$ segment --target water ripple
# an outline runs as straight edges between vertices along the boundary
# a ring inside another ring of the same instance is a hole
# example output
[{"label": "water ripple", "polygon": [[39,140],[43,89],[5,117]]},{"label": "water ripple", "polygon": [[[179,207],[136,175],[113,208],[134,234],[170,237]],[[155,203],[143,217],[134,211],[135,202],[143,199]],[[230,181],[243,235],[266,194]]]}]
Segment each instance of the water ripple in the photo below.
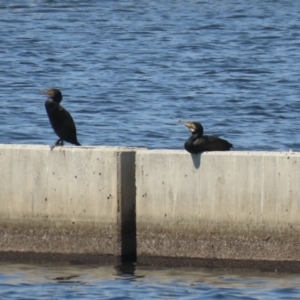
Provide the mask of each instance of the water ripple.
[{"label": "water ripple", "polygon": [[89,267],[83,266],[72,267],[68,266],[53,266],[43,267],[27,265],[8,265],[2,264],[0,276],[0,297],[6,299],[83,299],[202,299],[297,299],[300,292],[298,276],[284,275],[279,276],[275,273],[249,273],[233,271],[216,270],[174,269],[158,269],[141,267],[134,265],[123,265],[103,267],[99,266],[93,266]]},{"label": "water ripple", "polygon": [[234,144],[236,150],[299,150],[300,138],[299,131],[300,57],[299,50],[300,4],[295,0],[262,2],[257,0],[249,2],[231,0],[218,3],[210,1],[177,1],[169,3],[158,1],[107,1],[103,3],[84,1],[31,0],[24,4],[21,0],[0,4],[2,15],[0,22],[2,45],[0,51],[0,86],[2,98],[0,143],[23,143],[52,144],[56,137],[50,127],[43,105],[45,99],[36,91],[50,87],[59,87],[64,95],[63,105],[71,112],[76,122],[80,141],[85,145],[115,145],[181,149],[189,133],[177,123],[177,119],[197,120],[203,123],[206,133],[224,137]]}]

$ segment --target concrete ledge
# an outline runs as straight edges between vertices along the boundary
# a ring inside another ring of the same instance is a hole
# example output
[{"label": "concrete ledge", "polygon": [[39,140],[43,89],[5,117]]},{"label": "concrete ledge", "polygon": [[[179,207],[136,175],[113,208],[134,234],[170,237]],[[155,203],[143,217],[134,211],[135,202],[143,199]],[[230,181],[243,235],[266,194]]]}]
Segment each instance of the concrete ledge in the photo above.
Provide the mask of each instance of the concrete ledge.
[{"label": "concrete ledge", "polygon": [[[97,147],[56,147],[52,152],[48,146],[0,145],[0,205],[0,251],[10,251],[60,253],[79,253],[125,255],[135,255],[135,244],[127,241],[136,238],[132,236],[131,226],[135,226],[135,190],[134,173],[135,153],[134,149]],[[127,177],[126,184],[127,190],[122,186],[122,177]],[[127,231],[122,229],[122,225],[126,224]]]},{"label": "concrete ledge", "polygon": [[271,260],[300,260],[299,246],[300,214],[300,153],[248,152],[213,152],[200,155],[191,155],[183,151],[152,150],[154,151],[139,150],[136,155],[136,176],[137,196],[136,200],[137,218],[137,251],[138,257],[144,256],[187,257],[211,259]]},{"label": "concrete ledge", "polygon": [[134,259],[137,253],[141,262],[155,258],[196,258],[205,264],[215,260],[259,261],[300,261],[299,243],[300,219],[300,153],[250,152],[216,152],[191,155],[185,151],[171,150],[153,150],[110,147],[58,147],[51,151],[49,146],[9,145],[0,145],[0,253],[6,253],[6,257],[15,257],[16,253],[34,253],[41,253],[40,257],[57,257],[61,254],[80,259],[86,255],[93,261],[104,255]]}]

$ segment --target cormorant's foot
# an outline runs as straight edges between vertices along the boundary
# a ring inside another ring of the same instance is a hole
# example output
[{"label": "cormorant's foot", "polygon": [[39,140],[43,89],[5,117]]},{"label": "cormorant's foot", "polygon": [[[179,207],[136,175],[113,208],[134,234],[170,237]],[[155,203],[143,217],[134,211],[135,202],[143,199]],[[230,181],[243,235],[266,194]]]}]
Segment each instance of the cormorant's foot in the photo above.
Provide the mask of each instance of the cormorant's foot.
[{"label": "cormorant's foot", "polygon": [[58,139],[54,145],[50,146],[51,151],[57,146],[63,146],[64,144],[63,140],[62,139]]},{"label": "cormorant's foot", "polygon": [[63,146],[64,144],[63,140],[62,139],[58,139],[55,144],[57,146]]}]

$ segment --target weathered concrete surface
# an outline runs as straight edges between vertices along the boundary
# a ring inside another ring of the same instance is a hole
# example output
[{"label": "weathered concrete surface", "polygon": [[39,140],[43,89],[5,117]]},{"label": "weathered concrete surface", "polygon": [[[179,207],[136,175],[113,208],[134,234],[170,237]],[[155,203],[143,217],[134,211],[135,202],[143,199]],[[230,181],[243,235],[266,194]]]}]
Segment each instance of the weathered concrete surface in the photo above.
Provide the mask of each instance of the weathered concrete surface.
[{"label": "weathered concrete surface", "polygon": [[214,265],[229,261],[231,265],[239,265],[236,261],[256,260],[261,266],[263,261],[279,261],[300,262],[300,153],[250,152],[215,152],[192,156],[184,151],[170,150],[150,150],[110,147],[58,147],[51,151],[49,146],[9,145],[0,145],[0,258],[14,259],[22,251],[23,258],[57,260],[69,257],[71,261],[82,262],[111,261],[109,256],[135,259],[137,249],[140,261],[153,261],[159,257],[182,258],[190,263],[189,258],[197,258],[200,265]]},{"label": "weathered concrete surface", "polygon": [[157,150],[150,151],[139,150],[136,155],[136,176],[137,196],[136,200],[137,230],[137,251],[138,257],[148,256],[187,257],[210,259],[261,260],[279,260],[300,261],[300,153],[250,152],[213,152],[200,155],[191,155],[183,151]]},{"label": "weathered concrete surface", "polygon": [[[0,251],[44,252],[49,253],[78,253],[121,255],[133,255],[137,249],[130,243],[125,249],[123,244],[131,238],[126,230],[122,230],[121,224],[131,226],[135,213],[135,192],[134,171],[135,153],[134,149],[97,147],[57,147],[51,152],[49,146],[0,145]],[[122,185],[122,177],[127,179],[123,181],[128,190]]]},{"label": "weathered concrete surface", "polygon": [[300,266],[300,261],[288,261],[258,260],[248,259],[250,260],[227,259],[220,259],[212,258],[208,259],[198,258],[176,257],[147,256],[138,256],[138,266],[155,266],[167,268],[195,268],[198,272],[200,267],[203,271],[203,269],[226,269],[226,272],[229,272],[229,269],[234,270],[239,270],[239,274],[243,270],[247,272],[255,270],[265,272],[288,273],[295,273],[299,274]]}]

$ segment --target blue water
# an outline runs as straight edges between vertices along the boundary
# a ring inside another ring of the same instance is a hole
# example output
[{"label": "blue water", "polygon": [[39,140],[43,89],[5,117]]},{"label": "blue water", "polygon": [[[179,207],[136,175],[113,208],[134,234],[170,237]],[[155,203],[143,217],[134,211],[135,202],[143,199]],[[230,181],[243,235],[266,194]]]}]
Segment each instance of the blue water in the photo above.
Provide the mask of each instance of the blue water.
[{"label": "blue water", "polygon": [[0,266],[0,299],[112,299],[187,299],[241,299],[245,300],[256,299],[300,299],[299,276],[269,274],[237,272],[220,270],[186,269],[157,269],[137,267],[129,272],[125,270],[120,271],[117,267],[101,267],[97,266],[91,267],[77,266],[53,267],[40,267],[28,265],[1,265]]},{"label": "blue water", "polygon": [[[239,0],[176,0],[170,1],[120,0],[109,1],[47,0],[0,1],[0,99],[0,143],[37,144],[51,145],[57,139],[50,126],[44,108],[45,97],[37,91],[52,87],[61,89],[64,96],[63,104],[71,113],[76,122],[79,142],[86,145],[141,146],[141,147],[183,149],[183,142],[190,134],[185,127],[177,123],[177,119],[201,121],[206,133],[222,137],[234,144],[235,150],[271,150],[275,151],[300,150],[300,1],[290,0],[249,1]],[[7,299],[101,299],[166,299],[291,299],[300,298],[298,277],[274,276],[260,278],[235,275],[182,271],[165,270],[161,273],[148,270],[140,270],[132,277],[114,275],[114,269],[100,268],[71,270],[13,265],[0,268],[0,299]],[[76,277],[65,281],[55,279],[63,274],[75,273]]]},{"label": "blue water", "polygon": [[0,34],[1,38],[0,55],[0,83],[1,99],[0,122],[0,143],[43,144],[53,144],[57,139],[50,126],[44,108],[45,97],[37,92],[53,86],[61,89],[64,95],[63,104],[71,113],[77,125],[79,141],[84,145],[111,145],[182,149],[184,141],[189,135],[187,128],[177,123],[177,119],[201,121],[206,133],[222,137],[234,144],[235,150],[272,150],[277,151],[300,150],[300,50],[300,1],[289,0],[265,1],[222,0],[218,1],[202,0],[147,1],[143,0],[97,1],[15,0],[11,1],[0,1]]}]

